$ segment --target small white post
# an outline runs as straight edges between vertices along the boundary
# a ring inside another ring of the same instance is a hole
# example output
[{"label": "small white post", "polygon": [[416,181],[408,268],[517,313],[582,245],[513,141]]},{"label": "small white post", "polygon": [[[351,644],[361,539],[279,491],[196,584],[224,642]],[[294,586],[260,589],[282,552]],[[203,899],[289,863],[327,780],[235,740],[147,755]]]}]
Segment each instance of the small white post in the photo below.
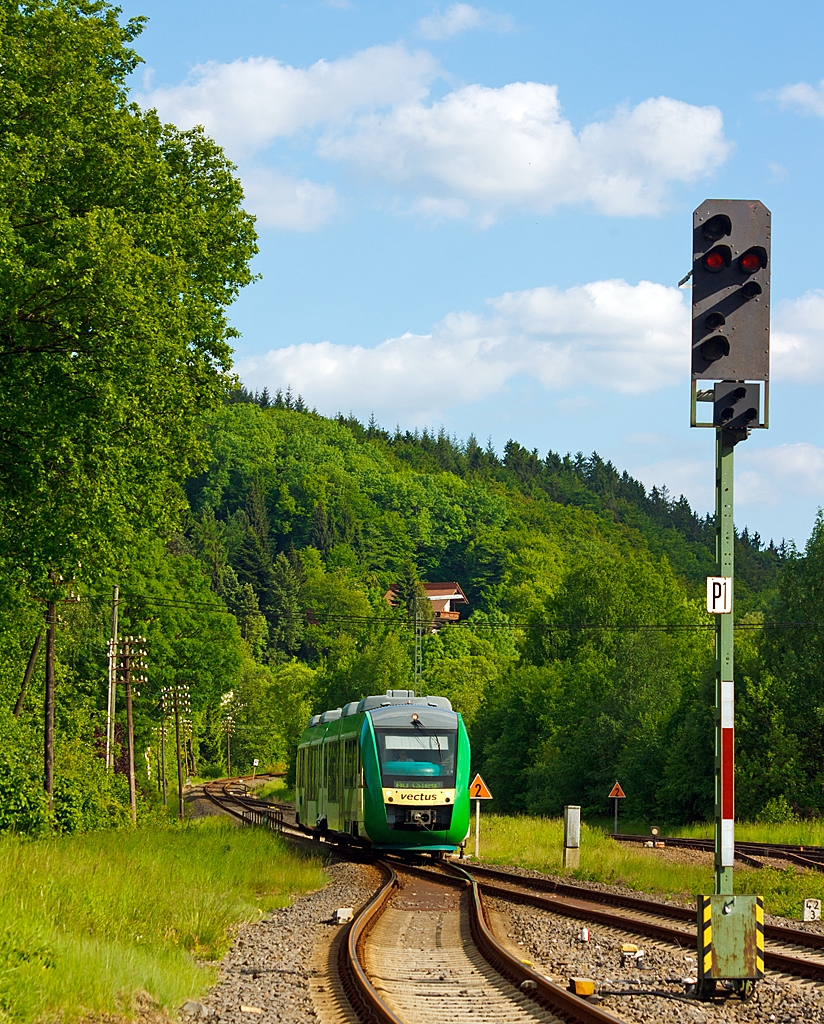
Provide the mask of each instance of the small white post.
[{"label": "small white post", "polygon": [[564,809],[564,837],[563,866],[574,869],[579,867],[580,861],[580,816],[581,808],[577,805],[566,805]]},{"label": "small white post", "polygon": [[480,812],[480,800],[475,800],[475,860],[479,859],[479,834]]}]

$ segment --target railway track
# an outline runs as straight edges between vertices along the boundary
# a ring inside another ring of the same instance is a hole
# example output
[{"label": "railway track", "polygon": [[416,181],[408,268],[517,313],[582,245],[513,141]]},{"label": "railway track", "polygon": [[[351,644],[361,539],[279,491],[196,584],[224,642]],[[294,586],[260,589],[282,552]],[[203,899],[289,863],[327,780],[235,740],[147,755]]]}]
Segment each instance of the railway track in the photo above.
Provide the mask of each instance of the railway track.
[{"label": "railway track", "polygon": [[[441,1024],[451,1016],[462,1019],[467,1012],[480,1024],[496,1024],[504,1019],[510,1024],[616,1024],[618,1019],[550,981],[504,947],[491,932],[478,883],[459,867],[430,869],[380,860],[372,862],[384,873],[384,882],[353,920],[339,948],[339,971],[346,994],[359,1015],[371,1024]],[[261,825],[306,838],[308,831],[289,824],[278,805],[264,804],[247,794],[244,777],[204,784],[204,794],[219,807],[244,823]]]},{"label": "railway track", "polygon": [[482,1024],[504,1020],[512,1023],[616,1024],[617,1018],[556,985],[507,950],[491,933],[478,884],[467,873],[455,868],[453,874],[382,862],[386,882],[352,923],[340,950],[340,969],[348,996],[362,1017],[384,1024],[431,1024],[470,1017]]},{"label": "railway track", "polygon": [[[750,866],[760,868],[765,866],[759,858],[776,858],[786,860],[799,866],[819,871],[824,871],[824,847],[787,844],[773,844],[735,841],[735,857]],[[714,840],[682,837],[664,837],[656,836],[656,841],[675,848],[693,849],[712,853],[714,849]],[[650,842],[650,836],[627,834],[613,834],[612,838],[618,842],[630,844],[642,845]]]},{"label": "railway track", "polygon": [[275,802],[265,801],[248,794],[247,783],[249,779],[256,778],[260,780],[261,776],[244,775],[226,779],[220,779],[204,783],[203,790],[204,796],[226,813],[248,825],[260,826],[279,833],[305,836],[305,833],[292,824],[284,812],[284,806]]},{"label": "railway track", "polygon": [[[427,867],[394,857],[376,862],[385,875],[384,884],[352,923],[340,950],[339,970],[349,999],[364,1018],[379,1024],[441,1023],[450,1019],[445,1007],[458,1006],[457,1018],[470,1011],[477,1021],[550,1022],[615,1022],[616,1018],[558,986],[511,953],[493,936],[483,902],[484,895],[615,929],[630,936],[641,936],[694,951],[696,945],[695,910],[622,893],[595,890],[546,877],[529,877],[494,867],[452,864]],[[824,934],[767,923],[765,961],[768,970],[824,984]],[[205,784],[204,795],[241,821],[305,839],[314,833],[290,823],[283,807],[247,795],[244,777]]]},{"label": "railway track", "polygon": [[[466,870],[477,879],[484,892],[503,899],[522,903],[563,915],[601,924],[636,935],[642,935],[692,949],[696,946],[696,912],[690,908],[661,903],[643,898],[594,890],[545,878],[529,878],[504,870],[472,865]],[[789,975],[824,983],[824,934],[782,926],[767,924],[765,928],[765,963],[768,968]],[[688,922],[692,927],[683,926]]]}]

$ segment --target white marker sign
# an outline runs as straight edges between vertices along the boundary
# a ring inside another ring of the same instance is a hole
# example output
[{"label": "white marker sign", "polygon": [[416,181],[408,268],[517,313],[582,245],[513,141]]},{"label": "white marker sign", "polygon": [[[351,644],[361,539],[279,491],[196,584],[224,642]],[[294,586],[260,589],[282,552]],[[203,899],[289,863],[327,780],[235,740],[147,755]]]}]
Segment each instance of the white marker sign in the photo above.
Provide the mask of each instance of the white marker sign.
[{"label": "white marker sign", "polygon": [[711,614],[730,614],[732,606],[732,577],[707,577],[707,611]]}]

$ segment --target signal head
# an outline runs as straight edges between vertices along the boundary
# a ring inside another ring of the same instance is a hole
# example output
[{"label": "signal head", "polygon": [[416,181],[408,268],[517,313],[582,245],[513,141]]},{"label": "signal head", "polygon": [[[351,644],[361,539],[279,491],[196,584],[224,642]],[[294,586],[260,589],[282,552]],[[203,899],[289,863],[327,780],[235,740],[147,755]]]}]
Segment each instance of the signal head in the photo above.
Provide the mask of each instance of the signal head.
[{"label": "signal head", "polygon": [[715,247],[705,254],[702,261],[702,264],[706,272],[717,274],[730,265],[731,259],[731,252],[729,247],[725,245],[720,245]]},{"label": "signal head", "polygon": [[726,236],[731,235],[732,225],[731,220],[727,215],[719,214],[709,219],[700,229],[704,237],[709,241],[715,242]]},{"label": "signal head", "polygon": [[722,335],[716,335],[704,341],[700,347],[701,355],[709,364],[729,355],[730,351],[730,344],[728,339]]},{"label": "signal head", "polygon": [[741,255],[738,260],[738,265],[739,269],[743,274],[750,275],[766,267],[767,263],[767,257],[766,250],[761,246],[753,246]]}]

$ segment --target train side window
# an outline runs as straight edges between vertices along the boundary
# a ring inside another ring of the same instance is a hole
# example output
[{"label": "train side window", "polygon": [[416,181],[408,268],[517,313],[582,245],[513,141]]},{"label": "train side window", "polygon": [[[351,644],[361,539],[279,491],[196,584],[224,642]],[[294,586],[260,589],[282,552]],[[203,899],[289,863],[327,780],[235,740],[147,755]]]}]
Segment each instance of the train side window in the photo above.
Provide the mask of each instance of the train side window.
[{"label": "train side window", "polygon": [[344,788],[349,789],[354,788],[357,783],[357,743],[355,739],[351,738],[345,740],[344,747]]},{"label": "train side window", "polygon": [[337,737],[324,744],[326,768],[326,782],[329,799],[335,802],[339,801],[341,777],[341,743]]}]

